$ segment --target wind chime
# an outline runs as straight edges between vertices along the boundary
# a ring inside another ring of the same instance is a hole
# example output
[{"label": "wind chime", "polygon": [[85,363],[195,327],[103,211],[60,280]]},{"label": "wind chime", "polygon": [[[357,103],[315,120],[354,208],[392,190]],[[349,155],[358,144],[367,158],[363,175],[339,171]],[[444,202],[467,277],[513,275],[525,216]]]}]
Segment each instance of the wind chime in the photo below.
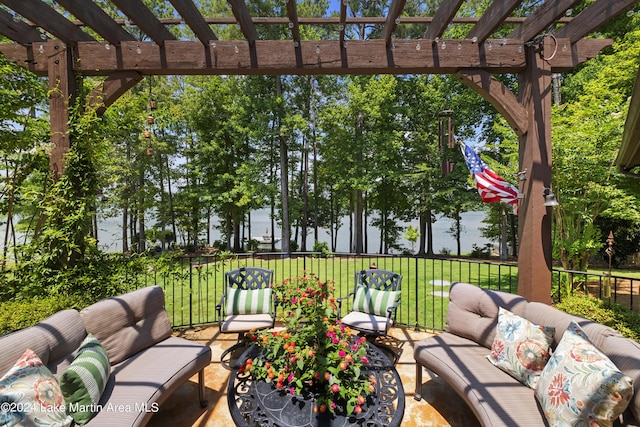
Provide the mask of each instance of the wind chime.
[{"label": "wind chime", "polygon": [[[453,116],[453,110],[444,110],[439,113],[438,133],[439,139],[439,149],[441,154],[444,154],[447,148],[451,149],[455,147],[454,128],[452,114]],[[443,177],[451,173],[453,169],[453,163],[443,158],[441,165],[441,170]]]},{"label": "wind chime", "polygon": [[[150,76],[149,81],[149,96],[147,106],[147,114],[145,127],[143,133],[144,138],[150,140],[152,135],[152,126],[155,120],[153,115],[153,111],[157,108],[157,104],[152,95],[152,81]],[[154,151],[150,144],[146,150],[147,155],[152,156],[154,153]]]}]

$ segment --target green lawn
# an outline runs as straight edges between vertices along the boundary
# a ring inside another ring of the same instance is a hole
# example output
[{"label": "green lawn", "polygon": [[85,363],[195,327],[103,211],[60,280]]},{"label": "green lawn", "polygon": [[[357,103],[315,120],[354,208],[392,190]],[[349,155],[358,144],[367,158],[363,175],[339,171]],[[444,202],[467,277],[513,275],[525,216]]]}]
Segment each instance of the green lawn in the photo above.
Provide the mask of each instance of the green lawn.
[{"label": "green lawn", "polygon": [[[517,268],[513,266],[499,266],[485,262],[414,258],[410,257],[336,257],[326,258],[295,257],[291,258],[246,258],[212,262],[201,261],[179,264],[164,272],[151,271],[153,281],[165,289],[167,307],[175,327],[217,323],[215,308],[225,288],[224,273],[229,270],[243,266],[257,266],[274,270],[274,281],[278,282],[291,277],[314,274],[321,280],[332,282],[335,287],[334,298],[343,297],[353,290],[355,272],[368,267],[374,261],[380,269],[390,270],[403,275],[402,288],[402,302],[397,313],[397,321],[403,324],[438,330],[444,328],[448,298],[448,286],[440,287],[440,281],[462,281],[477,284],[484,287],[512,292],[517,292]],[[343,314],[350,308],[347,304],[343,309]]]}]

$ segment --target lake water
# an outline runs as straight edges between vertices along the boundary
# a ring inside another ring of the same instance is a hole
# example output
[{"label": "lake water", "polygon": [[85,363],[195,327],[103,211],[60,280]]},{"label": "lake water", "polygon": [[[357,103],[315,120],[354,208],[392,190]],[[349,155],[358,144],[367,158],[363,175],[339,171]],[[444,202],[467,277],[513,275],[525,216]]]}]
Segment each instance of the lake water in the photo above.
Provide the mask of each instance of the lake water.
[{"label": "lake water", "polygon": [[[474,244],[481,247],[490,242],[481,236],[480,229],[483,225],[482,221],[485,217],[485,213],[481,211],[463,213],[462,218],[463,230],[461,236],[461,249],[463,254],[471,251]],[[110,218],[100,220],[98,224],[99,232],[99,245],[102,250],[113,252],[118,252],[122,250],[121,237],[121,218]],[[443,248],[449,250],[452,254],[456,254],[456,241],[448,232],[453,221],[447,218],[439,218],[433,225],[433,248],[435,253],[440,253]],[[252,233],[254,237],[262,236],[271,226],[268,209],[263,209],[251,212],[251,221]],[[338,231],[337,248],[336,252],[343,253],[349,252],[349,239],[348,218],[345,218],[343,227]],[[380,242],[380,234],[377,228],[369,227],[368,232],[368,253],[378,253]],[[321,229],[319,233],[319,240],[328,243],[331,248],[329,230]],[[211,230],[212,241],[220,240],[220,232],[215,228]],[[400,244],[407,249],[411,249],[411,243],[401,236]],[[417,222],[402,223],[403,228],[401,235],[405,234],[406,227],[410,224],[417,228]],[[310,251],[313,246],[313,233],[307,239],[307,246]],[[274,234],[277,238],[281,236],[281,230],[277,227]],[[280,248],[279,242],[275,247]]]}]

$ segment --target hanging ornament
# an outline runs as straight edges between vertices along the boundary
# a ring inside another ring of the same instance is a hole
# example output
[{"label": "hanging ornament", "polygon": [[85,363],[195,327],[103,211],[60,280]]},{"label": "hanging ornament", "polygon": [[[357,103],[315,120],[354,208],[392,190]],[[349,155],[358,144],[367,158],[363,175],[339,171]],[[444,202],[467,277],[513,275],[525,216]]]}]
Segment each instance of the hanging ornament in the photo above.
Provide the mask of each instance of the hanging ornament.
[{"label": "hanging ornament", "polygon": [[151,114],[150,113],[147,117],[147,124],[152,125],[150,124],[154,124],[154,116]]}]

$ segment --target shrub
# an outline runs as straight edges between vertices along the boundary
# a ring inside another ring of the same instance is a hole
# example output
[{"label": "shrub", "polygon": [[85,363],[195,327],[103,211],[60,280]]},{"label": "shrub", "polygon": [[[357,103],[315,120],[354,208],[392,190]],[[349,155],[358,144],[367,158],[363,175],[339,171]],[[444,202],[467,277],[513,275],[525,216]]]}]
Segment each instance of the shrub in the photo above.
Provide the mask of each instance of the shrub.
[{"label": "shrub", "polygon": [[585,317],[591,320],[611,327],[617,330],[624,336],[640,342],[640,313],[636,313],[625,307],[616,303],[606,303],[602,300],[575,291],[573,294],[565,297],[555,306],[559,309],[568,313]]},{"label": "shrub", "polygon": [[73,308],[80,309],[87,305],[81,296],[54,295],[54,296],[40,297],[22,301],[9,301],[0,303],[0,335],[30,326],[48,317],[61,310]]},{"label": "shrub", "polygon": [[331,257],[333,253],[329,250],[328,243],[326,242],[315,241],[314,246],[312,251],[315,253],[319,253],[321,257]]}]

